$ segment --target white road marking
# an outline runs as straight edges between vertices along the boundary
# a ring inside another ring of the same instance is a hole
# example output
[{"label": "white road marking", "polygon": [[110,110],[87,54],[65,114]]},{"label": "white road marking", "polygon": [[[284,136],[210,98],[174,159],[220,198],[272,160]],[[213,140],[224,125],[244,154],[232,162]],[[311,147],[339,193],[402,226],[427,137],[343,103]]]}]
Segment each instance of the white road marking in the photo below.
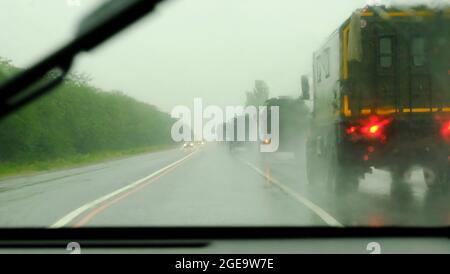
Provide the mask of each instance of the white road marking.
[{"label": "white road marking", "polygon": [[301,195],[297,192],[285,185],[276,179],[266,174],[258,168],[252,164],[246,161],[242,161],[247,165],[257,172],[259,174],[274,184],[284,192],[308,208],[321,218],[324,222],[330,226],[337,227],[345,227],[328,213],[323,209],[308,199]]},{"label": "white road marking", "polygon": [[76,218],[86,211],[92,208],[97,206],[102,203],[126,191],[136,187],[154,177],[175,166],[184,161],[193,155],[197,151],[193,151],[186,156],[155,172],[141,179],[115,191],[108,194],[86,204],[74,210],[50,226],[50,228],[61,228],[65,226],[71,222]]}]

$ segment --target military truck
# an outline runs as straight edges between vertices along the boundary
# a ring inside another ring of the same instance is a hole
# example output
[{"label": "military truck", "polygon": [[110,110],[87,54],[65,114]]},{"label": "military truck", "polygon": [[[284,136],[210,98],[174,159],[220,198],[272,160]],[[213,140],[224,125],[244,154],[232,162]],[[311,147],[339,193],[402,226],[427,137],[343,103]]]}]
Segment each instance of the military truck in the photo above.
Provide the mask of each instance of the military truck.
[{"label": "military truck", "polygon": [[[233,152],[237,150],[242,150],[249,149],[252,143],[250,140],[250,119],[249,115],[240,115],[235,117],[226,123],[224,125],[224,129],[226,141],[227,145],[228,145],[229,151]],[[243,136],[240,136],[238,132],[239,130],[239,119],[243,124],[244,128],[243,132]],[[231,138],[233,140],[228,140],[227,138]],[[232,128],[230,132],[228,130]]]},{"label": "military truck", "polygon": [[[378,6],[369,6],[353,13],[351,17],[343,23],[313,55],[313,100],[312,116],[306,151],[308,180],[312,184],[324,184],[336,192],[346,192],[358,189],[359,179],[374,169],[386,169],[391,172],[393,186],[404,183],[406,171],[415,165],[423,167],[425,181],[431,189],[449,189],[450,135],[450,8],[431,9],[424,7],[416,7],[407,9]],[[309,82],[303,82],[304,93],[309,91]]]},{"label": "military truck", "polygon": [[[268,135],[272,133],[271,121],[271,107],[276,105],[279,109],[279,135],[278,148],[276,152],[284,152],[293,153],[296,159],[304,155],[302,152],[304,151],[304,143],[307,132],[309,115],[310,111],[308,107],[305,103],[305,98],[295,98],[288,96],[282,96],[268,99],[265,103],[267,113],[263,113],[261,120],[263,124],[267,125],[267,129],[260,128],[260,130],[267,130]],[[269,137],[263,137],[260,141],[262,145],[270,145],[271,141]],[[270,153],[263,153],[263,156],[269,157]]]}]

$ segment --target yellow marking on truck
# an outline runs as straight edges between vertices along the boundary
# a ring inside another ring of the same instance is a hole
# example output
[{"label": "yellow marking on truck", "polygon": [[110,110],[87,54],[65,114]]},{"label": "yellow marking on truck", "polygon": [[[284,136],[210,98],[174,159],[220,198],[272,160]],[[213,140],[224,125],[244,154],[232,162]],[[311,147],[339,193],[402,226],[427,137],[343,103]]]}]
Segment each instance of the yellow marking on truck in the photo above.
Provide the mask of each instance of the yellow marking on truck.
[{"label": "yellow marking on truck", "polygon": [[346,117],[350,117],[352,114],[350,109],[349,108],[349,102],[348,95],[345,95],[343,99],[344,100],[343,107],[344,116]]},{"label": "yellow marking on truck", "polygon": [[[381,108],[383,109],[378,109],[374,112],[379,115],[386,115],[398,112],[399,111],[394,108]],[[372,113],[372,110],[368,108],[364,108],[366,109],[362,109],[361,112],[362,115],[368,115]]]},{"label": "yellow marking on truck", "polygon": [[348,24],[343,30],[343,76],[344,80],[347,80],[348,78],[348,35],[349,33],[350,27]]},{"label": "yellow marking on truck", "polygon": [[390,108],[388,109],[377,109],[377,114],[382,115],[386,115],[394,113],[395,113],[398,111],[394,108]]},{"label": "yellow marking on truck", "polygon": [[[434,16],[435,14],[434,12],[430,11],[413,11],[411,12],[399,11],[397,12],[387,12],[386,14],[390,17],[410,17],[414,16],[425,17]],[[360,14],[363,17],[370,17],[374,16],[374,12],[364,12]]]},{"label": "yellow marking on truck", "polygon": [[372,110],[371,112],[371,109],[362,109],[361,112],[361,114],[366,115],[371,114]]},{"label": "yellow marking on truck", "polygon": [[[363,115],[369,115],[373,113],[374,112],[379,115],[386,115],[403,112],[404,113],[425,113],[442,111],[443,112],[450,112],[450,107],[444,107],[440,109],[436,107],[432,108],[405,108],[401,109],[391,108],[379,108],[374,111],[373,110],[369,108],[365,108],[361,109],[360,114]],[[344,107],[343,111],[345,117],[351,117],[352,113],[350,109],[349,110],[349,105],[348,96],[344,96]]]},{"label": "yellow marking on truck", "polygon": [[413,109],[408,108],[404,108],[403,111],[403,112],[408,113],[422,113],[433,112],[437,112],[438,110],[438,108],[431,108],[433,109],[427,108],[411,108]]},{"label": "yellow marking on truck", "polygon": [[363,17],[370,17],[374,15],[374,13],[372,12],[363,12],[359,14]]}]

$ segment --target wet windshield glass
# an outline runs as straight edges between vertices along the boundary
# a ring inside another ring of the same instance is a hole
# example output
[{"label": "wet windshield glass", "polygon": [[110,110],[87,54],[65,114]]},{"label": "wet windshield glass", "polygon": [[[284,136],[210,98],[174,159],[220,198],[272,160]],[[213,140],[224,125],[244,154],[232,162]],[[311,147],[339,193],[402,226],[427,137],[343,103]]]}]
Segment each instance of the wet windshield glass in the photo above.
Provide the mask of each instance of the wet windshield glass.
[{"label": "wet windshield glass", "polygon": [[[80,55],[63,83],[47,95],[0,120],[0,227],[29,227],[222,226],[371,226],[449,226],[450,218],[450,1],[404,1],[277,1],[267,0],[199,1],[173,0],[160,4],[155,12],[91,52]],[[105,1],[74,0],[70,1],[50,0],[45,1],[5,0],[0,3],[1,42],[0,47],[0,84],[74,37],[83,16]]]}]

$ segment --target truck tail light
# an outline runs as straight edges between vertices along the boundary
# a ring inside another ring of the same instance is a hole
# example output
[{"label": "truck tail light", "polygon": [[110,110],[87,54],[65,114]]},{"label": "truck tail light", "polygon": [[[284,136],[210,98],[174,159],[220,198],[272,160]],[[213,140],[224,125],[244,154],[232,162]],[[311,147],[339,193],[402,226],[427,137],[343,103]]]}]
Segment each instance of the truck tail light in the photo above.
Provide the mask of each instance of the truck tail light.
[{"label": "truck tail light", "polygon": [[352,126],[348,128],[347,127],[346,133],[350,135],[356,133],[357,129],[357,128],[356,126]]},{"label": "truck tail light", "polygon": [[450,121],[447,121],[442,124],[441,130],[441,134],[444,139],[449,140],[450,140]]},{"label": "truck tail light", "polygon": [[361,132],[364,137],[371,139],[384,139],[386,138],[384,130],[385,127],[391,123],[392,119],[393,118],[386,118],[380,119],[380,118],[376,116],[371,116],[367,121],[363,122],[361,129]]},{"label": "truck tail light", "polygon": [[[371,116],[370,118],[365,120],[361,120],[355,125],[350,126],[346,129],[346,133],[351,136],[355,140],[363,138],[366,139],[377,139],[382,141],[386,140],[385,127],[391,123],[393,119],[391,118],[384,118],[386,117],[381,118],[377,116]],[[449,125],[449,138],[450,136],[450,123]]]}]

